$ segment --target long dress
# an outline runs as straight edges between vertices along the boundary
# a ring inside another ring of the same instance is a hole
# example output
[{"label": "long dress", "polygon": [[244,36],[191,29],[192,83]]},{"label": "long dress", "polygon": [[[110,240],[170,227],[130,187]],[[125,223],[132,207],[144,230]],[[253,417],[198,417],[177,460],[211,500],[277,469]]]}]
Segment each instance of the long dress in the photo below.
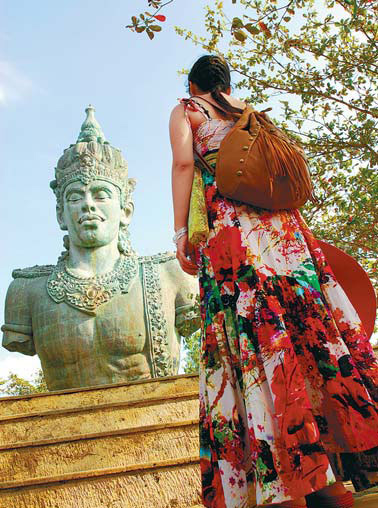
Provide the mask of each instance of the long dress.
[{"label": "long dress", "polygon": [[[358,316],[332,272],[321,250],[298,210],[272,212],[227,199],[219,195],[214,176],[202,168],[210,232],[208,240],[199,247],[202,332],[200,359],[200,459],[204,505],[209,508],[252,508],[256,492],[256,504],[275,504],[309,494],[341,479],[352,479],[357,491],[372,486],[365,473],[378,470],[378,364]],[[234,122],[206,118],[194,134],[195,148],[213,162],[221,141]]]}]

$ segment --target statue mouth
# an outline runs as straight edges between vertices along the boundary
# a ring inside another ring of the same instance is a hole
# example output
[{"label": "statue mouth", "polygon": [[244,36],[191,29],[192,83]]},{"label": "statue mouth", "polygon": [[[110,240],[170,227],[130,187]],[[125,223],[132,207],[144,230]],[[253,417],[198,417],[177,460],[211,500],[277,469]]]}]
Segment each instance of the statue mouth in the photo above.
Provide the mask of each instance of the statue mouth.
[{"label": "statue mouth", "polygon": [[94,214],[86,214],[79,218],[78,222],[81,224],[84,222],[89,221],[104,221],[104,217],[103,219],[101,216]]}]

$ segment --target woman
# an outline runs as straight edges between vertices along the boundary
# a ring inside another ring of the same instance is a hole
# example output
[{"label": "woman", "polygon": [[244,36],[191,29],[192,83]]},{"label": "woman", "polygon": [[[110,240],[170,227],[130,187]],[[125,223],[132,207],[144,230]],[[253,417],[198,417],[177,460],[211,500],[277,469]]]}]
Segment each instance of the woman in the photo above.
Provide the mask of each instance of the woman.
[{"label": "woman", "polygon": [[378,366],[367,337],[353,308],[335,279],[316,241],[306,226],[298,210],[268,211],[222,197],[217,190],[215,178],[205,167],[201,167],[210,233],[194,252],[188,241],[187,228],[189,204],[194,167],[193,147],[210,161],[214,161],[220,143],[246,105],[230,95],[230,72],[225,60],[206,54],[195,63],[189,74],[190,99],[183,100],[173,110],[170,123],[173,164],[172,180],[177,257],[183,270],[194,275],[199,271],[202,325],[200,388],[201,467],[204,505],[213,508],[252,508],[256,491],[257,504],[290,507],[309,506],[349,508],[354,501],[340,480],[351,478],[357,491],[374,485],[374,471],[378,470],[378,440],[377,391]]}]

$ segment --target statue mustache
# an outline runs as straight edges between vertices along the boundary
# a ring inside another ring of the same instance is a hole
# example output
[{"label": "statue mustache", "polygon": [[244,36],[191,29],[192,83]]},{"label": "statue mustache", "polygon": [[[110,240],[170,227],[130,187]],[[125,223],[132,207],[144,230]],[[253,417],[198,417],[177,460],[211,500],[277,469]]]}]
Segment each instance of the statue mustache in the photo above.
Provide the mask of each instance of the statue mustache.
[{"label": "statue mustache", "polygon": [[104,218],[96,214],[86,214],[82,216],[81,216],[78,221],[80,225],[83,221],[88,220],[97,220],[104,221]]}]

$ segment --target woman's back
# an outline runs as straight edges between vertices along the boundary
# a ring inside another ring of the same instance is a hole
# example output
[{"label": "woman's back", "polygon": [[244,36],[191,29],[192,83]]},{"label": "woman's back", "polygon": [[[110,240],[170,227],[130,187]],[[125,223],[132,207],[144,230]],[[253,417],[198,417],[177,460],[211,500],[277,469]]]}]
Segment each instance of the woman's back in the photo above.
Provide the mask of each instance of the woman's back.
[{"label": "woman's back", "polygon": [[[193,145],[207,163],[201,165],[201,183],[205,196],[205,214],[209,232],[196,247],[200,288],[202,328],[200,356],[200,423],[203,502],[207,508],[240,508],[254,505],[254,491],[259,504],[294,502],[289,506],[306,506],[304,496],[328,487],[336,481],[336,474],[351,478],[357,491],[369,485],[368,473],[377,469],[378,419],[373,400],[378,371],[374,354],[356,313],[335,278],[318,244],[297,210],[267,210],[224,197],[218,190],[215,175],[218,146],[245,105],[230,96],[230,76],[226,63],[219,58],[208,55],[197,60],[189,75],[191,97],[175,108],[171,118],[171,137],[173,152],[173,188],[176,230],[180,232],[177,256],[184,270],[194,270],[187,257],[190,252],[186,233],[190,196],[193,186]],[[323,498],[310,506],[337,506],[341,504],[328,504]],[[348,508],[354,503],[347,493],[342,505]],[[224,116],[217,106],[229,112]]]},{"label": "woman's back", "polygon": [[[219,107],[212,98],[210,94],[206,94],[188,99],[184,99],[181,101],[184,105],[187,117],[190,123],[193,134],[193,142],[195,150],[199,152],[203,155],[208,151],[218,149],[221,142],[236,120],[230,113],[226,115],[219,111]],[[241,110],[245,108],[245,103],[231,96],[224,94],[225,99],[232,106]]]}]

